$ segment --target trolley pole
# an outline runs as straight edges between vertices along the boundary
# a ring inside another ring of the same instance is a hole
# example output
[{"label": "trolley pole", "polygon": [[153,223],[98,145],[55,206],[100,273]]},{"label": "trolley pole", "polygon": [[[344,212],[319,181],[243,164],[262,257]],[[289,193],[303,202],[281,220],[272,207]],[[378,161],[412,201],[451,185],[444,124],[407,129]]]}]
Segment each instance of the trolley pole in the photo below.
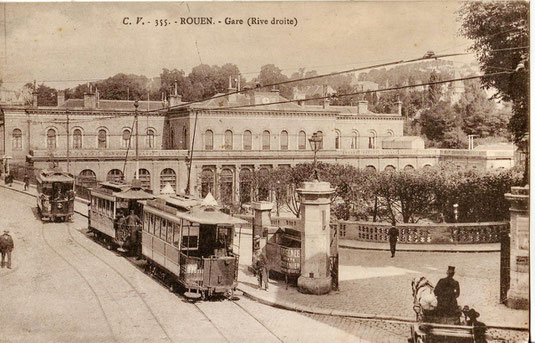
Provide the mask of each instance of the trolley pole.
[{"label": "trolley pole", "polygon": [[138,145],[138,107],[139,105],[138,100],[135,100],[134,104],[135,110],[135,129],[136,133],[135,138],[136,138],[135,145],[136,151],[135,149],[136,155],[136,169],[135,176],[136,174],[136,179],[139,179],[139,166]]},{"label": "trolley pole", "polygon": [[67,172],[70,173],[70,128],[69,123],[70,125],[69,118],[69,111],[66,111],[66,129],[67,133],[66,138],[67,136],[66,148],[67,168]]}]

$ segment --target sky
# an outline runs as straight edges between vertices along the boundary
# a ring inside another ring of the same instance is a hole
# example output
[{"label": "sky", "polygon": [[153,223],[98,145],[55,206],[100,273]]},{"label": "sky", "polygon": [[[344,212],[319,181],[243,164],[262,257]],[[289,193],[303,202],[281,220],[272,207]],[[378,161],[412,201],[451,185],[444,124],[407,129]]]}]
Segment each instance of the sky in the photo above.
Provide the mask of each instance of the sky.
[{"label": "sky", "polygon": [[[421,57],[430,49],[436,53],[465,52],[470,43],[460,35],[456,12],[461,3],[452,1],[382,1],[384,2],[232,3],[226,2],[210,3],[0,3],[1,38],[0,55],[2,63],[0,73],[5,87],[13,89],[33,80],[60,89],[122,73],[140,74],[149,77],[158,76],[163,68],[184,70],[187,75],[195,65],[235,63],[248,81],[256,76],[262,65],[273,63],[289,76],[300,67],[324,73],[384,62]],[[181,18],[206,17],[211,18],[213,25],[180,25]],[[296,25],[271,24],[273,18],[298,20]],[[247,26],[248,18],[268,19],[268,24]],[[225,24],[225,18],[244,20],[243,24]],[[155,26],[165,19],[169,20],[167,26]],[[140,23],[136,24],[138,17],[142,17]]]}]

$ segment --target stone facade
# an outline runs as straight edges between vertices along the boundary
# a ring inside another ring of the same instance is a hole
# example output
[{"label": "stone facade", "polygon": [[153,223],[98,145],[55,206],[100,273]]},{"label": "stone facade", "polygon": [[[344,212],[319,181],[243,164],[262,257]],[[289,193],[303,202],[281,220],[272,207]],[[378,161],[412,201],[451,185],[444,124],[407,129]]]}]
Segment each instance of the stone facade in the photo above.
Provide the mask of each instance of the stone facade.
[{"label": "stone facade", "polygon": [[[171,96],[168,103],[140,101],[138,111],[138,155],[141,181],[156,193],[168,182],[179,192],[183,192],[188,184],[188,166],[186,158],[192,145],[194,149],[190,176],[190,192],[201,196],[209,191],[226,202],[237,201],[246,175],[263,168],[272,168],[312,161],[313,155],[307,138],[320,131],[323,138],[323,147],[318,153],[318,159],[324,162],[350,164],[360,168],[387,169],[420,168],[443,161],[451,161],[462,165],[486,168],[510,168],[513,164],[512,156],[499,151],[483,151],[419,149],[392,146],[392,138],[403,137],[403,119],[397,110],[395,114],[378,114],[368,111],[366,102],[360,102],[355,106],[330,106],[327,99],[319,105],[310,106],[288,102],[275,91],[246,90],[243,94],[219,95],[205,102],[184,104],[178,94]],[[25,164],[27,159],[37,168],[46,168],[52,160],[75,175],[102,181],[119,177],[123,174],[127,182],[134,178],[136,165],[135,158],[136,144],[134,118],[135,114],[134,101],[99,100],[98,94],[88,93],[81,99],[58,99],[59,107],[17,106],[2,106],[0,114],[0,155],[11,164]]]}]

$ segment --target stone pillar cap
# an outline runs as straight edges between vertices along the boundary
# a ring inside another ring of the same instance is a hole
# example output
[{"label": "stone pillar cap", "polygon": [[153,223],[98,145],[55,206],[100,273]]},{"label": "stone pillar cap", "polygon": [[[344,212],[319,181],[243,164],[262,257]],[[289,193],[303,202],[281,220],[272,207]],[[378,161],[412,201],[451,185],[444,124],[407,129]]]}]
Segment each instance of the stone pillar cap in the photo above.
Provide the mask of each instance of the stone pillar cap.
[{"label": "stone pillar cap", "polygon": [[252,202],[251,204],[251,208],[255,210],[268,210],[270,211],[273,207],[273,203],[266,201],[260,201],[256,202]]},{"label": "stone pillar cap", "polygon": [[302,183],[302,187],[297,189],[298,193],[305,193],[326,194],[332,194],[334,191],[334,189],[330,187],[330,183],[328,182],[312,181],[308,182],[304,182]]}]

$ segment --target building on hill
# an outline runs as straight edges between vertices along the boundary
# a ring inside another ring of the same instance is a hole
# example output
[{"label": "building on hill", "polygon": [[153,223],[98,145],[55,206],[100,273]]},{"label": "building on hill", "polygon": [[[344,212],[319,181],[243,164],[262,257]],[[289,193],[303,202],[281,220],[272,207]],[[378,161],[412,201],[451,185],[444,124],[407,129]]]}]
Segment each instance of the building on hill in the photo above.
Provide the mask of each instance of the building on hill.
[{"label": "building on hill", "polygon": [[36,96],[32,106],[2,106],[0,110],[0,151],[5,167],[30,165],[36,168],[47,168],[52,161],[77,176],[78,183],[85,186],[94,185],[96,181],[123,179],[130,181],[135,177],[137,149],[139,162],[139,176],[144,186],[158,193],[168,184],[177,192],[184,192],[188,184],[192,194],[204,196],[208,191],[225,203],[251,200],[251,174],[264,169],[293,166],[299,163],[312,162],[313,154],[308,139],[315,133],[324,138],[317,158],[323,162],[351,164],[357,167],[378,170],[419,168],[448,160],[459,164],[486,168],[512,165],[512,156],[494,152],[491,157],[484,151],[424,149],[418,138],[403,137],[403,122],[400,102],[395,113],[373,113],[367,107],[367,101],[360,101],[354,106],[332,106],[327,98],[317,105],[290,103],[277,92],[248,89],[241,93],[224,95],[199,103],[183,103],[178,94],[171,95],[166,103],[140,101],[138,111],[138,136],[135,135],[135,109],[133,101],[99,99],[94,93],[85,94],[83,99],[63,99],[60,92],[57,107],[36,107]]}]

